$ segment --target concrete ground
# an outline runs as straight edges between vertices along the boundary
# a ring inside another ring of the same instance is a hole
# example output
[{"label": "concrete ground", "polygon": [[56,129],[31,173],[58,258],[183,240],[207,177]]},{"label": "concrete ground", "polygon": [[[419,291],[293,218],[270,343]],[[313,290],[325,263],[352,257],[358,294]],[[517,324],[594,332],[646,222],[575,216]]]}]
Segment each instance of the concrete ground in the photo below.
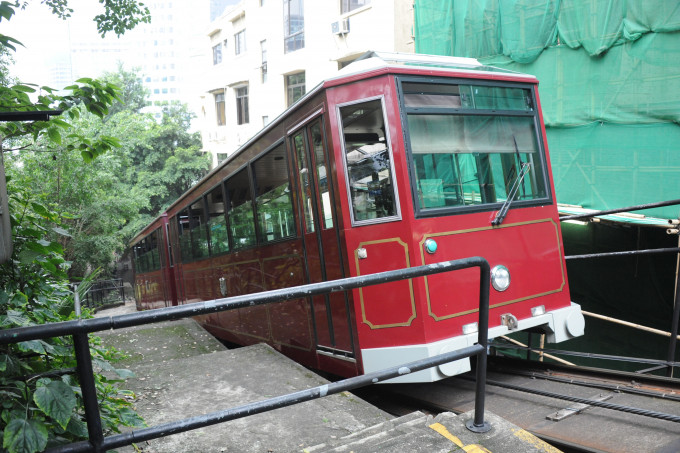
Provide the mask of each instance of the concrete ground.
[{"label": "concrete ground", "polygon": [[[147,442],[117,451],[144,453],[178,452],[276,453],[281,452],[449,452],[453,451],[507,453],[560,452],[523,430],[488,412],[485,419],[492,424],[492,430],[484,434],[474,434],[465,428],[465,421],[472,418],[472,414],[440,414],[436,418],[417,412],[397,419],[350,393],[346,392],[297,405]],[[123,385],[137,394],[136,409],[150,427],[326,384],[326,380],[263,344],[228,350],[190,318],[100,333],[105,345],[114,347],[126,354],[128,358],[117,364],[117,368],[128,368],[136,375]],[[134,311],[134,303],[102,311],[97,316],[113,316]]]}]

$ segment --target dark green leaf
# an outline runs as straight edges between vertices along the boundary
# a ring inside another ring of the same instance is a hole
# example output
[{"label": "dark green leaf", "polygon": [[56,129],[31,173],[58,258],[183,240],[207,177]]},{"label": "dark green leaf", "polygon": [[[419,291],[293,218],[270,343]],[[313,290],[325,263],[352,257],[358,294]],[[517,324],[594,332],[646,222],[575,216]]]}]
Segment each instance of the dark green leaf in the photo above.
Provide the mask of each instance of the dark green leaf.
[{"label": "dark green leaf", "polygon": [[88,434],[87,425],[79,418],[78,418],[77,414],[73,414],[66,427],[66,431],[80,438],[88,438]]},{"label": "dark green leaf", "polygon": [[136,427],[141,427],[145,425],[144,420],[133,410],[129,408],[124,407],[119,411],[119,415],[120,421],[123,425],[127,426]]},{"label": "dark green leaf", "polygon": [[25,85],[15,85],[11,87],[14,90],[19,91],[25,93],[34,93],[36,90],[33,88],[29,86]]},{"label": "dark green leaf", "polygon": [[58,227],[55,227],[51,229],[58,234],[59,234],[66,237],[72,237],[70,233],[66,230],[62,228]]},{"label": "dark green leaf", "polygon": [[23,312],[15,310],[7,310],[6,321],[9,325],[21,326],[25,326],[30,325],[30,321]]},{"label": "dark green leaf", "polygon": [[52,353],[55,349],[50,344],[42,340],[31,340],[18,343],[18,346],[21,350],[26,351],[34,352],[40,354]]},{"label": "dark green leaf", "polygon": [[53,381],[48,384],[37,388],[34,394],[34,400],[37,405],[45,414],[49,416],[65,429],[69,422],[77,403],[75,395],[71,387],[61,381]]},{"label": "dark green leaf", "polygon": [[3,439],[3,447],[7,449],[10,453],[32,453],[44,450],[47,444],[48,437],[48,433],[44,424],[36,420],[30,420],[14,419],[5,427]]},{"label": "dark green leaf", "polygon": [[61,145],[62,141],[61,133],[59,131],[56,127],[52,127],[47,129],[48,136],[52,142],[53,142],[58,145]]},{"label": "dark green leaf", "polygon": [[18,257],[21,264],[26,265],[33,263],[41,254],[30,250],[24,250],[19,253]]},{"label": "dark green leaf", "polygon": [[44,206],[38,203],[33,202],[32,201],[31,206],[36,213],[46,218],[51,218],[51,214],[49,210]]}]

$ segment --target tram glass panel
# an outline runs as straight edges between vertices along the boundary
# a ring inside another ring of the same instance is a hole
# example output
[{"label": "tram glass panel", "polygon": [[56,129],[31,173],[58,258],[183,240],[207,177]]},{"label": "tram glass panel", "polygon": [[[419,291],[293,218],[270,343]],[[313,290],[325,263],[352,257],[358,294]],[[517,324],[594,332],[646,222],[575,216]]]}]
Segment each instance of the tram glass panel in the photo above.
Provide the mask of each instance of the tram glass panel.
[{"label": "tram glass panel", "polygon": [[295,226],[287,167],[285,159],[285,148],[282,144],[267,153],[253,164],[253,168],[255,183],[257,215],[262,242],[269,242],[293,236],[295,235]]},{"label": "tram glass panel", "polygon": [[442,84],[402,83],[416,188],[417,211],[437,210],[452,207],[476,206],[505,202],[513,185],[517,183],[522,167],[528,163],[528,171],[521,181],[514,200],[523,201],[547,198],[547,180],[538,142],[536,127],[536,115],[531,90],[525,88]]},{"label": "tram glass panel", "polygon": [[184,208],[177,216],[177,228],[180,250],[181,261],[185,263],[192,261],[193,256],[191,246],[191,240],[190,231],[188,210]]},{"label": "tram glass panel", "polygon": [[322,224],[324,229],[333,228],[333,221],[331,203],[329,189],[329,184],[325,161],[324,145],[320,121],[311,126],[310,130],[312,139],[312,144],[316,162],[316,169],[318,181],[319,191],[321,199],[321,206]]},{"label": "tram glass panel", "polygon": [[256,244],[256,236],[251,192],[247,168],[245,168],[226,181],[227,197],[229,204],[228,217],[234,249],[248,247]]},{"label": "tram glass panel", "polygon": [[218,185],[206,195],[206,200],[208,208],[208,224],[211,255],[217,255],[229,251],[228,233],[226,223],[224,198],[222,185]]},{"label": "tram glass panel", "polygon": [[307,157],[304,134],[304,129],[293,137],[293,143],[298,164],[299,170],[299,182],[301,189],[303,210],[305,222],[304,223],[306,232],[311,233],[315,231],[315,226],[313,206],[313,200],[311,194],[311,177],[309,171],[309,165],[307,161]]},{"label": "tram glass panel", "polygon": [[191,239],[192,255],[194,259],[201,259],[209,256],[209,250],[207,230],[206,225],[205,208],[203,199],[202,197],[190,206],[189,210],[190,220]]},{"label": "tram glass panel", "polygon": [[385,125],[381,99],[371,101],[353,104],[340,108],[345,149],[345,155],[353,216],[354,221],[364,221],[397,216],[389,148],[385,135]]}]

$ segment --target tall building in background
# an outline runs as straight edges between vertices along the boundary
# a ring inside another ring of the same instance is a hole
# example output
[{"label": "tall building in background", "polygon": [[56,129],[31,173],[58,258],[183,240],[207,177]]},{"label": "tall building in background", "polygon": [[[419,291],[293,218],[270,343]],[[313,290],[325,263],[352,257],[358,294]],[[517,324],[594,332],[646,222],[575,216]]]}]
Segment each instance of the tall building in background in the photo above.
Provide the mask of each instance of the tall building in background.
[{"label": "tall building in background", "polygon": [[264,126],[316,85],[367,51],[413,52],[413,1],[407,0],[242,0],[209,25],[205,47],[209,54],[211,67],[200,76],[202,106],[199,115],[204,150],[212,154],[214,167]]},{"label": "tall building in background", "polygon": [[90,22],[71,20],[67,21],[68,43],[65,50],[54,53],[47,61],[49,78],[48,85],[60,89],[83,77],[96,77],[105,72],[116,71],[120,62],[127,71],[138,67],[143,84],[149,91],[149,109],[159,118],[163,106],[179,103],[187,103],[196,111],[199,95],[195,88],[197,74],[202,73],[201,67],[209,64],[208,53],[203,44],[205,40],[204,31],[213,18],[218,17],[228,5],[236,3],[236,0],[197,0],[190,2],[180,0],[147,2],[152,17],[151,24],[141,24],[119,38],[111,33],[104,38],[97,35]]}]

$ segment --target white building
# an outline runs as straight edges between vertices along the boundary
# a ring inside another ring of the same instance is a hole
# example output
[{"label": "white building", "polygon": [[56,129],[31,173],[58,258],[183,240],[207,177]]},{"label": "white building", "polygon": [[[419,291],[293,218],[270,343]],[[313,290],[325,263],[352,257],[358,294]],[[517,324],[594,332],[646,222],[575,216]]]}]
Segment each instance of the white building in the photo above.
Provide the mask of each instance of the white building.
[{"label": "white building", "polygon": [[214,167],[306,92],[350,62],[369,50],[413,52],[413,0],[243,0],[212,23],[208,33],[213,65],[199,80],[203,90],[201,111],[199,115],[204,150],[212,154]]}]

